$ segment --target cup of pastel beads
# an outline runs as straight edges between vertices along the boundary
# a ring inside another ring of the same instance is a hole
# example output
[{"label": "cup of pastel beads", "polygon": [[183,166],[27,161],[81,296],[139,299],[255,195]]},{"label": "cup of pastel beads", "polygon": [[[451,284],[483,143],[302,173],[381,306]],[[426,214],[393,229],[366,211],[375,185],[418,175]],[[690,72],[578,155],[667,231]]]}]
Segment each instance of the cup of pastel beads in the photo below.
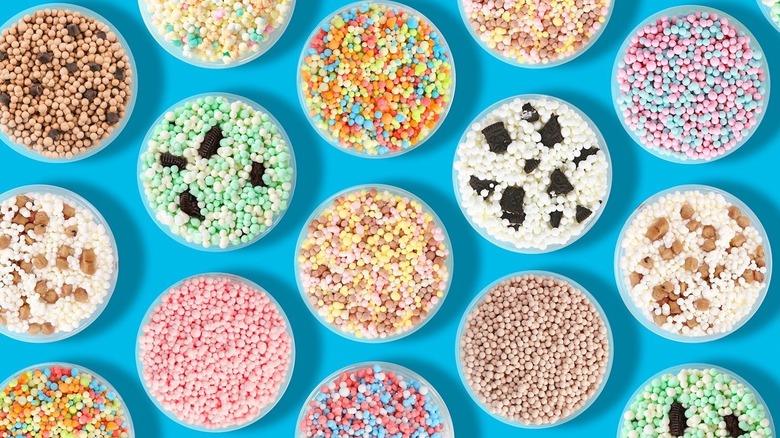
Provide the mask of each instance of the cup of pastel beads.
[{"label": "cup of pastel beads", "polygon": [[[308,438],[330,436],[383,436],[403,438],[421,437],[442,438],[454,438],[455,434],[452,418],[443,399],[427,381],[411,370],[395,364],[383,362],[365,362],[346,367],[325,378],[311,394],[304,405],[298,418],[296,438]],[[351,414],[354,410],[365,411],[362,418]]]},{"label": "cup of pastel beads", "polygon": [[720,11],[702,6],[679,6],[654,14],[633,30],[618,52],[613,71],[612,92],[615,109],[625,129],[635,142],[654,155],[671,162],[686,164],[700,164],[725,157],[746,143],[761,123],[768,105],[770,90],[769,68],[759,43],[747,28],[734,18]]},{"label": "cup of pastel beads", "polygon": [[25,157],[49,163],[64,163],[84,159],[101,151],[116,139],[130,120],[137,94],[137,69],[129,46],[116,27],[95,12],[79,6],[63,3],[54,3],[33,7],[23,11],[11,18],[3,25],[0,37],[0,71],[5,72],[0,88],[0,140]]},{"label": "cup of pastel beads", "polygon": [[281,38],[290,23],[296,5],[296,0],[254,0],[216,1],[138,0],[138,5],[146,27],[161,47],[180,60],[199,67],[218,69],[239,66],[255,60],[273,47]]},{"label": "cup of pastel beads", "polygon": [[17,188],[0,195],[0,290],[0,333],[17,340],[35,343],[55,342],[75,335],[93,323],[107,306],[116,285],[118,273],[118,254],[115,239],[105,219],[89,202],[76,194],[60,187],[41,185],[31,185]]},{"label": "cup of pastel beads", "polygon": [[596,126],[584,113],[569,103],[553,97],[540,95],[521,95],[499,101],[482,112],[467,129],[460,140],[453,163],[453,183],[456,198],[463,214],[475,230],[492,243],[507,250],[523,253],[542,253],[554,251],[572,244],[587,233],[603,213],[612,186],[612,164],[605,140]]},{"label": "cup of pastel beads", "polygon": [[438,130],[450,110],[455,91],[455,68],[451,50],[441,33],[428,18],[408,6],[390,1],[378,0],[353,3],[343,7],[324,19],[313,31],[302,51],[298,70],[299,100],[313,127],[330,144],[353,155],[372,158],[387,158],[402,154],[422,145]]},{"label": "cup of pastel beads", "polygon": [[450,287],[453,268],[452,246],[444,225],[431,208],[413,194],[392,186],[372,184],[353,187],[336,194],[321,204],[307,220],[297,243],[295,266],[296,280],[304,302],[321,323],[335,333],[352,340],[370,343],[388,342],[408,336],[423,327],[440,309]]},{"label": "cup of pastel beads", "polygon": [[229,251],[247,246],[261,239],[277,225],[287,210],[294,191],[297,173],[294,153],[289,138],[280,123],[260,105],[246,98],[226,93],[207,93],[188,98],[174,105],[157,120],[149,131],[141,148],[138,165],[139,188],[148,212],[162,230],[176,241],[196,249],[211,251]]},{"label": "cup of pastel beads", "polygon": [[758,310],[768,291],[772,272],[772,258],[769,239],[759,219],[745,204],[731,194],[713,187],[697,185],[687,185],[664,190],[645,201],[628,219],[619,237],[615,257],[615,274],[621,297],[635,318],[651,331],[670,340],[691,343],[707,342],[722,338],[742,327]]},{"label": "cup of pastel beads", "polygon": [[46,363],[29,367],[13,374],[4,381],[0,390],[0,411],[4,412],[0,420],[0,430],[3,436],[23,437],[75,437],[80,436],[122,438],[135,438],[135,433],[133,423],[129,412],[121,396],[108,381],[96,373],[84,367],[66,363]]},{"label": "cup of pastel beads", "polygon": [[758,4],[768,21],[774,26],[776,30],[780,31],[780,1],[776,0],[757,0]]},{"label": "cup of pastel beads", "polygon": [[518,2],[512,7],[490,0],[458,0],[460,14],[468,30],[481,47],[496,58],[512,65],[527,68],[547,68],[557,66],[573,60],[592,47],[602,34],[610,19],[614,8],[614,0],[531,0]]},{"label": "cup of pastel beads", "polygon": [[[601,394],[609,378],[614,357],[613,336],[606,314],[593,296],[583,287],[562,275],[541,271],[527,271],[506,276],[492,283],[477,295],[462,318],[456,340],[456,361],[461,381],[474,401],[486,412],[498,420],[515,427],[533,429],[549,428],[571,421],[589,408]],[[546,339],[546,343],[533,342],[534,339]]]},{"label": "cup of pastel beads", "polygon": [[617,438],[637,438],[647,436],[704,436],[735,437],[747,436],[754,437],[775,437],[774,423],[770,411],[758,392],[747,380],[724,368],[707,364],[685,364],[668,369],[657,374],[640,386],[626,404],[617,433]]},{"label": "cup of pastel beads", "polygon": [[246,279],[230,274],[212,273],[192,276],[173,285],[154,301],[147,312],[139,329],[136,350],[137,369],[145,391],[160,411],[180,425],[202,432],[229,432],[249,426],[269,413],[284,394],[291,380],[295,361],[295,342],[290,324],[282,308],[271,295],[258,285]]}]

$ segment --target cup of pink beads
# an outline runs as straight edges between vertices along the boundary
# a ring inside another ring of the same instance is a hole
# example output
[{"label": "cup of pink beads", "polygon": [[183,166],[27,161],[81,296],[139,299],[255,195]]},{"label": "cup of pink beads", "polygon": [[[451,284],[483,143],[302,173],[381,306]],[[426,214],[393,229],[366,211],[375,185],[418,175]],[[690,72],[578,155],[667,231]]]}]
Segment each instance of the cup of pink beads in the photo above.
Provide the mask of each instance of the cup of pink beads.
[{"label": "cup of pink beads", "polygon": [[295,359],[295,344],[290,324],[280,305],[259,286],[243,278],[231,274],[213,273],[193,276],[178,282],[157,298],[147,312],[139,330],[136,351],[138,374],[145,390],[158,409],[178,424],[201,432],[228,432],[249,426],[270,412],[283,395],[291,380]]}]

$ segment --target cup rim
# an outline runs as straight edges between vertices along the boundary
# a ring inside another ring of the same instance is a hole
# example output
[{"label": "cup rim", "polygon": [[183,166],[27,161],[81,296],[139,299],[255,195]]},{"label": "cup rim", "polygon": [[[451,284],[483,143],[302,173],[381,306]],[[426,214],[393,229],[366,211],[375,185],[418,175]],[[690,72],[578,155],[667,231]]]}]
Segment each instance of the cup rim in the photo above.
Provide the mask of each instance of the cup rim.
[{"label": "cup rim", "polygon": [[113,271],[108,281],[109,285],[106,289],[106,295],[101,303],[97,305],[94,312],[81,320],[78,326],[74,330],[67,332],[56,332],[51,335],[32,335],[24,333],[10,331],[6,326],[0,324],[0,333],[12,339],[23,342],[37,344],[51,343],[63,340],[74,336],[85,330],[97,320],[107,307],[116,288],[119,272],[119,254],[116,239],[108,223],[96,207],[84,198],[74,192],[59,186],[43,184],[32,184],[15,188],[0,194],[0,202],[19,195],[28,194],[51,194],[65,199],[88,211],[93,217],[94,224],[104,226],[113,254]]},{"label": "cup rim", "polygon": [[[284,127],[274,115],[264,107],[251,99],[235,94],[223,92],[208,92],[194,95],[181,100],[166,109],[155,121],[148,130],[141,145],[136,164],[136,179],[140,198],[148,214],[161,231],[175,241],[190,248],[205,252],[229,252],[244,248],[256,243],[269,234],[282,220],[288,211],[296,190],[298,173],[295,151],[291,141]],[[279,135],[286,144],[287,152],[290,156],[290,166],[292,173],[291,187],[286,207],[275,215],[272,225],[249,241],[236,244],[230,244],[225,249],[211,243],[208,247],[188,241],[183,237],[174,233],[170,228],[159,221],[156,216],[157,212],[153,210],[149,203],[144,185],[141,176],[143,172],[143,162],[141,157],[147,152],[149,143],[156,127],[161,123],[167,113],[198,99],[209,97],[217,98],[221,97],[227,99],[230,103],[238,101],[247,105],[257,112],[268,116],[271,122],[277,127]]]},{"label": "cup rim", "polygon": [[[484,110],[471,121],[459,140],[454,155],[452,166],[452,182],[456,200],[461,212],[471,227],[492,244],[508,251],[523,254],[543,254],[557,251],[574,244],[587,234],[596,224],[606,209],[611,194],[613,182],[613,163],[606,140],[596,124],[581,109],[567,101],[553,96],[541,94],[520,94],[502,99],[492,104]],[[552,101],[568,107],[584,121],[594,133],[599,147],[604,154],[607,162],[607,186],[605,194],[598,209],[580,233],[563,244],[548,245],[544,250],[534,247],[520,247],[510,242],[500,240],[491,235],[485,228],[475,222],[463,206],[458,177],[458,171],[455,165],[460,162],[458,154],[472,125],[484,119],[500,107],[516,100],[540,99]]]},{"label": "cup rim", "polygon": [[[606,314],[597,299],[585,288],[577,282],[561,274],[542,270],[526,270],[505,275],[487,285],[473,298],[460,320],[455,341],[456,366],[460,380],[473,402],[489,415],[505,424],[517,428],[535,430],[553,428],[572,421],[590,408],[601,395],[609,380],[614,362],[615,352],[613,332]],[[607,362],[604,369],[601,382],[596,390],[579,409],[553,423],[534,425],[511,420],[492,412],[480,400],[466,380],[462,360],[460,343],[464,333],[466,322],[469,316],[483,300],[487,294],[500,284],[511,279],[528,275],[551,278],[567,283],[582,294],[594,307],[606,329],[609,348]]]},{"label": "cup rim", "polygon": [[[298,99],[304,114],[310,125],[326,143],[340,151],[356,157],[371,159],[385,159],[397,157],[408,153],[421,147],[436,134],[444,123],[452,108],[455,96],[457,83],[455,58],[452,50],[444,35],[436,25],[424,14],[408,5],[391,0],[360,0],[341,6],[324,17],[314,28],[306,39],[297,64],[296,81]],[[310,42],[320,29],[336,15],[353,8],[365,5],[375,4],[400,9],[426,22],[438,34],[441,44],[449,58],[449,62],[451,66],[451,85],[449,94],[450,98],[435,127],[420,141],[415,145],[399,151],[372,155],[365,152],[356,152],[353,147],[346,147],[342,145],[335,139],[318,127],[312,119],[309,107],[306,102],[302,86],[303,82],[301,73],[307,57],[306,54],[310,46]]]},{"label": "cup rim", "polygon": [[[644,150],[654,156],[675,164],[694,165],[711,163],[727,157],[745,145],[760,127],[770,104],[771,86],[771,78],[770,69],[766,62],[766,53],[750,29],[734,17],[718,9],[707,6],[689,4],[666,8],[651,15],[644,19],[630,32],[621,45],[614,62],[611,77],[611,90],[613,107],[622,126],[631,139]],[[709,159],[691,158],[684,154],[646,145],[643,141],[626,122],[617,99],[622,95],[617,79],[617,75],[622,61],[633,37],[646,26],[662,17],[671,16],[679,17],[697,12],[704,12],[717,15],[725,19],[740,32],[750,40],[751,48],[762,56],[762,67],[765,77],[764,84],[766,92],[760,106],[761,110],[756,116],[757,122],[752,128],[745,130],[746,135],[732,148],[717,156]]]},{"label": "cup rim", "polygon": [[[169,419],[182,426],[195,431],[210,433],[222,433],[234,431],[248,427],[262,419],[273,410],[283,397],[288,389],[293,377],[296,361],[296,344],[292,326],[284,310],[277,300],[265,289],[248,279],[234,274],[219,272],[210,272],[206,273],[196,274],[184,278],[171,285],[155,298],[145,313],[137,332],[135,346],[135,362],[137,374],[145,393],[159,411],[163,413]],[[290,338],[291,351],[289,364],[285,378],[279,388],[275,399],[261,409],[256,417],[243,424],[211,429],[201,426],[187,423],[179,418],[172,412],[164,408],[160,402],[151,392],[143,374],[143,365],[140,359],[141,351],[139,341],[143,335],[143,329],[149,322],[151,316],[169,292],[187,282],[199,278],[226,279],[232,282],[241,283],[266,296],[275,308],[285,324],[285,331]]]},{"label": "cup rim", "polygon": [[[734,333],[747,324],[758,311],[766,297],[772,278],[773,265],[771,245],[766,231],[757,215],[743,202],[738,198],[730,193],[716,187],[698,184],[684,184],[665,189],[652,195],[636,208],[625,222],[620,232],[615,249],[613,264],[613,269],[619,293],[623,302],[634,318],[650,331],[668,340],[690,344],[705,343],[721,339]],[[756,229],[762,239],[766,255],[766,271],[764,284],[751,308],[750,312],[732,326],[731,330],[704,336],[687,336],[665,330],[655,325],[636,305],[624,281],[622,268],[620,266],[621,259],[624,254],[622,243],[628,230],[640,212],[649,205],[656,203],[662,197],[680,192],[684,193],[698,191],[706,193],[713,193],[723,196],[727,202],[739,208],[745,216],[750,218],[752,227]]]},{"label": "cup rim", "polygon": [[128,59],[130,69],[132,73],[132,79],[130,83],[130,96],[125,106],[125,115],[113,129],[111,133],[100,141],[97,145],[90,147],[87,151],[77,154],[72,157],[50,158],[14,141],[0,127],[0,141],[19,154],[25,157],[39,162],[57,164],[70,163],[82,160],[97,154],[106,148],[118,138],[127,126],[134,112],[138,94],[138,70],[132,50],[127,41],[117,27],[103,16],[92,10],[79,5],[60,2],[55,2],[29,7],[13,16],[2,24],[0,31],[4,30],[17,23],[25,16],[40,10],[52,9],[59,10],[69,10],[83,15],[106,25],[116,35],[119,42]]},{"label": "cup rim", "polygon": [[[386,184],[373,184],[369,183],[356,185],[339,191],[325,199],[308,217],[300,233],[296,244],[294,256],[294,264],[295,278],[298,291],[307,308],[320,324],[327,328],[332,332],[346,339],[367,344],[378,344],[387,343],[408,337],[419,330],[432,320],[442,307],[451,290],[454,266],[454,260],[453,249],[450,237],[444,223],[431,207],[415,194],[398,187]],[[374,189],[381,191],[386,191],[393,195],[407,198],[420,204],[424,212],[430,214],[436,227],[441,229],[444,237],[443,243],[449,252],[445,261],[445,267],[448,274],[447,285],[442,291],[443,295],[435,307],[429,311],[427,317],[411,329],[381,338],[371,338],[359,337],[353,333],[346,332],[327,322],[319,315],[319,311],[310,303],[307,291],[303,288],[299,255],[304,241],[308,235],[308,226],[327,209],[332,206],[334,201],[339,197],[347,194]]]}]

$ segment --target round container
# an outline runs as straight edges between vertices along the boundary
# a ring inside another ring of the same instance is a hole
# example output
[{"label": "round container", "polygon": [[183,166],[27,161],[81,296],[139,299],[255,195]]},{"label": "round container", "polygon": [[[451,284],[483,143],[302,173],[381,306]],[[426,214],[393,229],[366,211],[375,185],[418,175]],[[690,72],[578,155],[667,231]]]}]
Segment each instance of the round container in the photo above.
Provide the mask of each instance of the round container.
[{"label": "round container", "polygon": [[608,6],[609,10],[604,22],[601,26],[592,36],[587,44],[577,51],[561,59],[545,63],[522,63],[513,58],[507,57],[488,47],[477,32],[474,29],[465,11],[464,0],[458,0],[458,5],[460,14],[465,26],[473,38],[483,49],[494,57],[508,64],[519,67],[533,69],[541,69],[555,67],[572,61],[580,56],[593,46],[603,33],[609,23],[613,13],[615,0],[606,0],[610,3]]},{"label": "round container", "polygon": [[[365,343],[386,343],[407,337],[420,329],[432,319],[442,306],[448,295],[452,282],[454,263],[452,245],[446,229],[443,223],[430,206],[413,194],[397,187],[381,184],[365,184],[355,186],[341,191],[333,195],[321,204],[309,217],[306,221],[299,236],[296,246],[294,266],[296,283],[302,299],[310,311],[321,324],[333,332],[347,339]],[[368,190],[372,189],[389,192],[394,195],[404,197],[417,202],[422,206],[423,210],[431,215],[436,226],[442,230],[444,237],[443,243],[450,250],[445,262],[446,271],[449,275],[446,288],[442,291],[443,295],[438,304],[429,312],[427,317],[416,326],[406,331],[382,338],[371,338],[359,337],[352,333],[345,332],[324,320],[315,307],[310,303],[307,291],[303,287],[301,276],[301,269],[298,257],[301,251],[302,245],[308,234],[308,226],[328,208],[332,206],[335,199],[345,194],[359,191],[364,189]]]},{"label": "round container", "polygon": [[[405,154],[420,147],[430,139],[439,129],[447,117],[452,107],[457,82],[455,64],[452,51],[443,34],[433,22],[420,12],[407,5],[388,0],[365,0],[348,4],[338,9],[327,16],[316,26],[307,39],[300,56],[297,69],[297,84],[298,96],[302,109],[313,129],[329,144],[342,151],[354,156],[376,159],[390,158]],[[428,24],[439,36],[443,47],[451,65],[451,76],[450,99],[438,122],[425,138],[415,145],[399,151],[372,155],[365,152],[359,152],[351,148],[347,148],[340,144],[337,138],[333,138],[330,134],[320,129],[312,119],[303,90],[301,73],[311,41],[324,25],[328,23],[336,15],[348,11],[353,8],[357,8],[365,4],[376,4],[399,9],[417,17]]]},{"label": "round container", "polygon": [[[295,366],[296,351],[294,335],[288,318],[283,309],[271,294],[255,283],[242,277],[224,273],[205,273],[191,276],[183,279],[172,285],[154,300],[145,314],[137,333],[135,351],[136,367],[139,379],[147,395],[158,409],[171,420],[180,425],[193,430],[202,432],[217,433],[229,432],[245,428],[255,423],[268,414],[276,405],[280,401],[290,384]],[[152,314],[162,301],[163,297],[167,295],[170,290],[177,288],[189,280],[202,277],[211,278],[226,278],[235,283],[242,283],[251,288],[264,293],[275,306],[279,314],[285,323],[287,333],[291,340],[290,364],[284,381],[279,388],[276,398],[262,409],[255,418],[245,424],[216,429],[210,429],[200,426],[186,423],[179,419],[171,412],[163,408],[157,398],[153,396],[143,375],[143,366],[140,360],[140,345],[138,341],[143,336],[143,328],[148,324]]]},{"label": "round container", "polygon": [[322,394],[321,388],[323,388],[343,374],[356,372],[363,369],[375,366],[381,367],[383,371],[390,371],[403,378],[405,381],[414,380],[420,383],[429,390],[428,394],[433,403],[438,407],[442,417],[445,429],[441,432],[441,438],[454,438],[454,424],[450,413],[445,402],[433,386],[418,374],[411,370],[396,364],[385,362],[363,362],[342,368],[327,377],[319,384],[315,388],[311,393],[304,404],[298,417],[296,425],[296,438],[305,438],[305,434],[300,430],[311,403]]},{"label": "round container", "polygon": [[774,26],[776,30],[780,31],[780,22],[776,21],[772,18],[772,14],[769,6],[761,0],[757,0],[758,5],[769,22]]},{"label": "round container", "polygon": [[[486,229],[475,222],[462,205],[462,197],[459,186],[458,175],[454,165],[458,160],[457,150],[454,158],[452,176],[455,197],[462,213],[471,226],[484,238],[493,244],[508,251],[525,254],[542,254],[556,251],[571,245],[587,234],[597,222],[605,209],[610,195],[613,182],[612,161],[605,139],[595,123],[580,109],[566,101],[548,95],[526,94],[507,98],[495,103],[480,113],[469,126],[482,120],[498,108],[517,99],[525,100],[540,99],[555,101],[570,108],[586,122],[596,135],[600,148],[603,152],[608,163],[607,190],[601,204],[580,234],[563,244],[548,245],[544,250],[530,247],[522,248],[509,242],[501,241],[490,235]],[[458,144],[458,149],[464,143],[469,132],[467,127]]]},{"label": "round container", "polygon": [[104,149],[118,137],[126,126],[132,115],[135,105],[138,92],[138,72],[133,54],[128,43],[116,27],[105,18],[91,10],[77,5],[66,3],[51,3],[28,8],[12,17],[3,24],[2,29],[7,29],[27,15],[43,9],[68,10],[80,13],[88,17],[105,24],[116,34],[118,41],[127,55],[132,76],[130,87],[131,94],[125,108],[125,115],[114,128],[110,135],[105,138],[97,145],[92,147],[86,151],[70,158],[49,158],[31,150],[25,146],[15,142],[0,129],[0,139],[13,150],[30,159],[47,163],[67,163],[81,160],[96,154]]},{"label": "round container", "polygon": [[290,22],[296,6],[296,0],[290,0],[290,11],[281,26],[277,28],[270,34],[268,39],[259,44],[260,48],[258,51],[249,53],[239,58],[228,63],[205,61],[199,58],[184,56],[183,48],[174,46],[171,42],[167,41],[164,36],[159,33],[153,22],[152,16],[146,4],[148,0],[138,0],[138,6],[145,25],[147,29],[160,46],[173,56],[186,63],[199,67],[213,69],[224,69],[239,66],[250,62],[260,57],[272,48],[281,38],[285,32]]},{"label": "round container", "polygon": [[[292,143],[282,125],[271,113],[258,103],[244,97],[228,93],[215,92],[195,95],[182,100],[170,107],[158,117],[150,128],[145,137],[139,153],[136,171],[139,191],[147,212],[152,219],[162,231],[174,240],[188,247],[207,252],[226,252],[243,248],[256,242],[270,233],[281,220],[289,208],[289,203],[292,199],[296,188],[297,174],[296,160]],[[173,233],[170,228],[159,221],[156,216],[156,212],[152,209],[147,200],[147,196],[140,176],[143,171],[141,156],[146,151],[155,129],[162,121],[166,113],[184,105],[188,102],[204,97],[223,97],[231,102],[240,101],[250,106],[255,110],[266,114],[277,127],[282,138],[287,145],[287,149],[290,156],[290,165],[293,170],[293,176],[288,203],[288,207],[276,215],[272,224],[263,233],[259,234],[251,240],[235,245],[231,244],[226,248],[221,248],[217,245],[212,245],[208,247],[188,241],[183,237]]]},{"label": "round container", "polygon": [[75,193],[60,187],[48,185],[29,185],[13,189],[0,195],[0,203],[12,197],[29,193],[47,193],[63,197],[69,200],[74,204],[88,211],[93,215],[95,223],[103,226],[110,241],[111,249],[114,255],[113,273],[109,281],[109,286],[106,292],[106,296],[103,301],[89,317],[82,320],[78,327],[74,330],[69,332],[56,332],[51,335],[31,335],[27,333],[12,332],[4,325],[0,325],[0,333],[16,340],[32,343],[47,343],[59,341],[76,335],[91,325],[106,308],[116,287],[119,265],[118,250],[115,238],[106,220],[94,206],[86,200]]},{"label": "round container", "polygon": [[[758,41],[747,27],[733,17],[719,10],[709,7],[693,5],[686,5],[669,8],[653,14],[633,29],[622,45],[618,53],[613,67],[611,84],[613,104],[619,120],[630,137],[645,150],[655,156],[673,163],[684,164],[699,164],[711,162],[724,158],[737,150],[749,140],[761,124],[768,107],[771,89],[770,74],[763,51]],[[753,50],[762,54],[764,61],[763,69],[765,76],[764,86],[765,90],[762,111],[756,115],[757,122],[755,126],[743,132],[744,136],[736,145],[726,152],[708,160],[688,158],[685,154],[648,146],[641,140],[624,119],[618,100],[621,95],[617,77],[620,65],[633,37],[644,27],[662,17],[671,17],[684,16],[698,12],[713,13],[727,19],[729,23],[750,39]]]},{"label": "round container", "polygon": [[[456,364],[461,382],[466,389],[469,395],[478,406],[492,417],[510,426],[526,429],[545,429],[561,425],[574,419],[587,410],[598,398],[606,386],[610,376],[614,358],[614,343],[612,330],[605,312],[593,295],[578,283],[560,274],[537,270],[514,273],[505,276],[493,282],[483,289],[470,303],[459,324],[455,345]],[[468,383],[462,362],[460,343],[464,333],[467,318],[483,300],[486,295],[498,285],[512,278],[526,275],[530,275],[553,278],[557,280],[569,283],[572,287],[580,291],[590,302],[594,307],[602,320],[607,332],[607,337],[609,345],[609,355],[601,383],[592,396],[586,401],[584,405],[567,417],[550,424],[538,425],[530,425],[517,421],[513,421],[493,413],[485,404],[481,402]]]},{"label": "round container", "polygon": [[107,391],[116,394],[116,395],[124,409],[125,419],[128,425],[128,438],[135,438],[135,431],[133,422],[127,405],[119,393],[111,384],[111,383],[100,375],[85,367],[69,363],[61,362],[48,362],[31,366],[20,370],[13,374],[3,381],[1,391],[6,388],[9,383],[23,373],[39,369],[43,369],[55,366],[67,368],[77,368],[81,374],[90,374],[93,378],[98,380],[101,384],[106,386]]},{"label": "round container", "polygon": [[[614,271],[619,292],[625,304],[636,319],[650,331],[660,336],[674,341],[686,343],[703,343],[720,339],[736,331],[749,321],[760,307],[768,291],[772,275],[772,258],[771,245],[767,234],[759,219],[749,207],[733,195],[717,188],[703,185],[682,185],[658,192],[649,198],[636,208],[624,225],[618,238],[616,248],[614,260]],[[628,229],[642,209],[649,205],[656,203],[661,198],[675,192],[686,192],[689,191],[699,191],[705,193],[713,192],[721,195],[731,204],[736,206],[741,210],[743,215],[749,218],[751,222],[751,226],[755,228],[761,236],[766,255],[766,266],[765,283],[749,314],[733,326],[730,331],[704,336],[686,336],[665,330],[653,323],[635,304],[624,282],[620,262],[624,254],[621,243],[624,239]]]},{"label": "round container", "polygon": [[[774,433],[775,429],[774,424],[769,408],[760,395],[749,382],[735,373],[727,369],[713,365],[698,363],[690,363],[669,368],[658,373],[646,381],[636,390],[628,401],[622,413],[627,412],[632,404],[643,391],[645,387],[649,385],[656,379],[668,374],[672,374],[676,375],[684,369],[695,369],[699,370],[712,369],[716,370],[721,373],[728,375],[736,381],[742,384],[753,393],[758,404],[764,406],[764,410],[770,424],[770,428]],[[621,413],[621,419],[617,429],[617,438],[626,438],[620,434],[624,424],[624,420]]]}]

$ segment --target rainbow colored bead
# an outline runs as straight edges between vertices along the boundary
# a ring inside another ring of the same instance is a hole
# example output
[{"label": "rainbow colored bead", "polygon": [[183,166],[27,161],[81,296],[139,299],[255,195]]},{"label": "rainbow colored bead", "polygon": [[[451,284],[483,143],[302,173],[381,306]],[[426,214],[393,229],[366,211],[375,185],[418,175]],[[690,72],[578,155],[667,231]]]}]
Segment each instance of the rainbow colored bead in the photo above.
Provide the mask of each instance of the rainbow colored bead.
[{"label": "rainbow colored bead", "polygon": [[399,153],[419,145],[438,127],[450,104],[454,90],[454,69],[450,53],[443,38],[429,21],[415,12],[380,3],[364,3],[335,14],[315,32],[304,52],[300,70],[300,86],[305,108],[317,129],[328,139],[345,149],[361,154],[374,156]]},{"label": "rainbow colored bead", "polygon": [[118,395],[96,377],[88,372],[65,366],[53,366],[31,369],[23,372],[8,383],[0,393],[0,437],[54,438],[106,438],[110,437],[127,438],[131,430],[129,418]]}]

